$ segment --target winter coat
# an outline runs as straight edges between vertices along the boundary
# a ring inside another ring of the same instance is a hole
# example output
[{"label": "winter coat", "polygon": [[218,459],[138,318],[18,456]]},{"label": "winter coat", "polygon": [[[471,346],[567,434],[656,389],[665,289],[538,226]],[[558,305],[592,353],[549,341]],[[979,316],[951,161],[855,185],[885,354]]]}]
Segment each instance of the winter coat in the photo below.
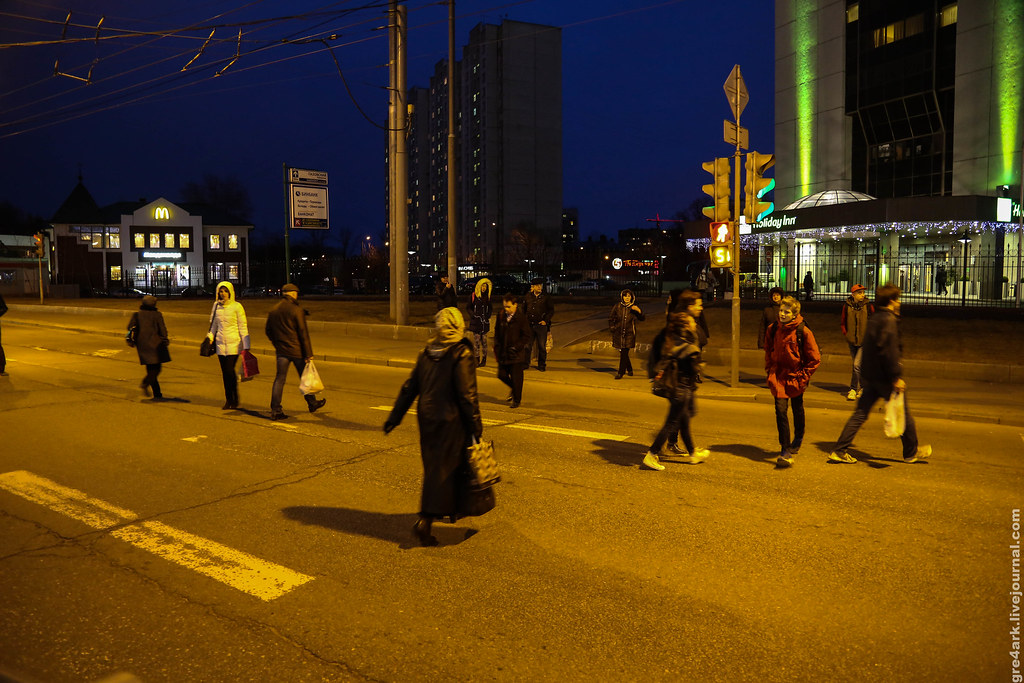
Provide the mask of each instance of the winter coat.
[{"label": "winter coat", "polygon": [[775,398],[792,398],[803,394],[807,387],[811,376],[821,363],[820,351],[811,330],[805,326],[803,331],[804,341],[802,351],[799,347],[797,329],[804,321],[800,314],[787,323],[778,323],[766,333],[764,348],[765,354],[765,366],[769,389]]},{"label": "winter coat", "polygon": [[138,327],[135,342],[135,346],[141,365],[152,365],[170,361],[169,350],[169,338],[162,314],[155,306],[141,305],[139,311],[133,313],[128,325],[128,329],[134,326]]},{"label": "winter coat", "polygon": [[767,330],[770,325],[778,321],[778,312],[780,307],[780,303],[774,303],[764,308],[762,314],[760,322],[757,344],[757,348],[764,349],[764,341]]},{"label": "winter coat", "polygon": [[446,286],[439,286],[438,294],[437,309],[438,310],[449,307],[457,307],[457,295],[453,286],[450,283]]},{"label": "winter coat", "polygon": [[841,314],[840,326],[842,333],[850,344],[857,346],[862,346],[868,320],[874,312],[874,306],[865,299],[860,302],[855,302],[853,296],[849,296],[844,304]]},{"label": "winter coat", "polygon": [[525,296],[525,316],[528,320],[530,325],[536,325],[543,321],[550,328],[554,307],[547,293],[543,292],[537,296],[531,292]]},{"label": "winter coat", "polygon": [[8,311],[8,307],[5,302],[2,296],[0,296],[0,318]]},{"label": "winter coat", "polygon": [[525,365],[529,363],[530,351],[533,335],[521,305],[509,322],[503,309],[497,313],[494,338],[494,354],[499,364],[518,364]]},{"label": "winter coat", "polygon": [[490,301],[490,294],[492,290],[490,286],[490,281],[485,278],[478,281],[472,294],[467,309],[467,330],[477,334],[486,335],[490,330],[490,318],[492,314],[492,305]]},{"label": "winter coat", "polygon": [[420,353],[415,367],[400,391],[388,420],[397,426],[418,395],[417,417],[424,474],[420,514],[429,517],[458,517],[461,481],[466,475],[465,449],[470,445],[474,436],[479,439],[482,435],[482,424],[478,401],[474,353],[467,340],[463,339],[451,346],[436,348],[429,346]]},{"label": "winter coat", "polygon": [[243,306],[235,300],[235,294],[231,282],[219,282],[215,291],[225,286],[229,296],[227,303],[221,303],[218,298],[215,304],[210,331],[214,336],[217,356],[239,355],[243,349],[250,349],[250,341],[246,316]]},{"label": "winter coat", "polygon": [[277,356],[293,359],[304,359],[313,357],[313,352],[306,322],[306,312],[296,301],[284,295],[269,313],[265,327],[265,332],[275,348]]},{"label": "winter coat", "polygon": [[882,308],[869,318],[862,346],[861,379],[862,384],[870,385],[883,396],[887,396],[891,393],[893,385],[902,377],[902,347],[899,317],[888,308]]},{"label": "winter coat", "polygon": [[[611,308],[609,319],[609,326],[611,333],[612,344],[615,349],[630,349],[636,347],[636,322],[645,320],[645,316],[642,311],[639,313],[631,308],[636,305],[635,298],[630,290],[624,290],[620,295],[620,302]],[[631,303],[627,305],[624,298],[628,293],[631,298]]]},{"label": "winter coat", "polygon": [[660,372],[671,371],[671,360],[675,361],[675,377],[674,382],[675,394],[668,399],[674,401],[686,401],[696,389],[703,363],[700,349],[695,335],[686,331],[681,333],[665,328],[659,336],[661,340],[656,363],[648,369],[652,379]]}]

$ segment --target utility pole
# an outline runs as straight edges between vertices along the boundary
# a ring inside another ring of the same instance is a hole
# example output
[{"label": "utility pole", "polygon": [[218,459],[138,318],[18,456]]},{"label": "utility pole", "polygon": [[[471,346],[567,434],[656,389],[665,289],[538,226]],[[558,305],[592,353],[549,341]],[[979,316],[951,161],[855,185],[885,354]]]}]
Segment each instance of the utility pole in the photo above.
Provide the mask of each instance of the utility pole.
[{"label": "utility pole", "polygon": [[456,169],[455,144],[455,0],[448,0],[449,15],[448,86],[448,127],[447,150],[447,270],[449,281],[453,287],[457,287],[457,240],[456,217]]},{"label": "utility pole", "polygon": [[397,321],[397,301],[395,294],[397,287],[397,273],[394,253],[397,231],[397,218],[399,211],[399,197],[397,191],[397,150],[398,66],[398,9],[397,0],[390,0],[388,12],[388,48],[389,88],[387,129],[388,133],[388,232],[389,302],[389,318],[393,321]]},{"label": "utility pole", "polygon": [[394,189],[396,213],[392,222],[394,232],[391,243],[391,260],[393,277],[391,295],[394,311],[393,318],[398,326],[408,324],[409,309],[408,288],[408,199],[407,109],[406,101],[407,85],[406,59],[407,55],[406,28],[406,6],[398,6],[395,14],[396,52],[396,87],[394,91],[395,111],[395,126]]},{"label": "utility pole", "polygon": [[[731,312],[731,324],[732,328],[731,351],[730,386],[734,388],[739,388],[740,296],[740,237],[739,232],[740,204],[740,166],[741,146],[746,147],[745,130],[740,127],[740,115],[745,107],[749,98],[748,92],[742,77],[739,64],[736,64],[726,81],[724,87],[735,121],[735,150],[734,154],[735,180],[734,186],[735,190],[733,220],[734,220],[732,254],[733,293]],[[726,141],[729,142],[730,125],[725,121]]]}]

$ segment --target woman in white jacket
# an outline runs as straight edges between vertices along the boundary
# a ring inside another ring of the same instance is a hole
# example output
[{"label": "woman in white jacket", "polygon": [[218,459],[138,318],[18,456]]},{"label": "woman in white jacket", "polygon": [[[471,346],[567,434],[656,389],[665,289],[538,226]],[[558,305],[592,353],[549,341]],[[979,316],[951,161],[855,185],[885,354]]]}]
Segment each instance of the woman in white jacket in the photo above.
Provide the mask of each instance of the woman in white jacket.
[{"label": "woman in white jacket", "polygon": [[222,410],[237,409],[239,405],[238,384],[235,368],[239,354],[250,347],[250,340],[246,316],[243,306],[236,301],[233,285],[229,282],[224,281],[217,284],[217,299],[214,305],[208,337],[215,341],[215,346],[222,373],[226,400]]}]

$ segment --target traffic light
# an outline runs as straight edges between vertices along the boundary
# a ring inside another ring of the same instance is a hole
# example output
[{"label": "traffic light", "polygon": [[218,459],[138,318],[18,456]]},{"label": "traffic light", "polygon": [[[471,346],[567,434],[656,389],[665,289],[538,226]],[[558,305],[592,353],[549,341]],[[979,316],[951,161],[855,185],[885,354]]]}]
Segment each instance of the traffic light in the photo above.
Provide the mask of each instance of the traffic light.
[{"label": "traffic light", "polygon": [[703,163],[701,167],[713,176],[713,183],[702,185],[703,191],[713,198],[713,205],[703,207],[703,214],[715,221],[729,221],[732,217],[730,207],[730,185],[729,181],[730,167],[728,158],[718,158],[713,161]]},{"label": "traffic light", "polygon": [[775,164],[775,158],[773,154],[764,154],[751,150],[747,155],[745,164],[746,172],[744,213],[749,223],[757,223],[774,211],[774,203],[766,200],[762,201],[763,197],[775,187],[775,178],[762,178],[763,173]]},{"label": "traffic light", "polygon": [[42,257],[44,252],[43,239],[42,235],[39,233],[33,234],[34,244],[34,255],[40,258]]},{"label": "traffic light", "polygon": [[729,222],[712,222],[710,225],[710,237],[711,241],[710,250],[711,267],[730,267],[732,263],[733,235],[733,224]]}]

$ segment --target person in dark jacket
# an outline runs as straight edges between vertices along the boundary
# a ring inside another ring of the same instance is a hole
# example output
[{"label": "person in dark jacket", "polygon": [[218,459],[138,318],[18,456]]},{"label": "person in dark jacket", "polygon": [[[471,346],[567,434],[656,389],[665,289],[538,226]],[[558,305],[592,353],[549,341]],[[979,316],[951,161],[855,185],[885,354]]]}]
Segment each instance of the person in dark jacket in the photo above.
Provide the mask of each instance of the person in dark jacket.
[{"label": "person in dark jacket", "polygon": [[[665,422],[642,461],[641,468],[663,471],[665,466],[660,463],[660,451],[672,434],[679,433],[687,451],[678,451],[682,456],[679,461],[689,464],[699,464],[710,456],[708,449],[695,449],[690,430],[690,421],[696,412],[695,395],[701,363],[700,349],[697,345],[697,328],[695,319],[683,310],[667,314],[665,331],[654,378],[655,383],[664,382],[672,388],[668,397],[669,409]],[[674,373],[668,381],[664,380],[666,373]]]},{"label": "person in dark jacket", "polygon": [[[537,348],[537,369],[542,372],[546,370],[547,351],[546,346],[554,309],[553,305],[547,293],[543,292],[544,278],[538,277],[531,281],[530,291],[525,298],[525,312],[533,337],[533,343]],[[532,344],[525,359],[528,368],[532,357]]]},{"label": "person in dark jacket", "polygon": [[703,298],[699,292],[687,289],[681,293],[677,302],[676,310],[682,310],[686,312],[694,319],[696,327],[697,343],[702,352],[711,337],[704,313],[704,303]]},{"label": "person in dark jacket", "polygon": [[[805,431],[805,414],[803,404],[803,396],[811,376],[819,366],[821,361],[820,352],[812,331],[806,326],[800,312],[800,302],[793,297],[784,297],[780,303],[778,321],[770,325],[766,333],[764,345],[765,359],[765,368],[769,390],[774,398],[776,422],[781,452],[776,464],[781,468],[792,466],[794,457],[799,451]],[[793,431],[791,439],[788,414],[791,403],[793,416]]]},{"label": "person in dark jacket", "polygon": [[769,295],[772,303],[763,309],[758,331],[757,348],[763,350],[765,335],[769,325],[778,321],[778,315],[780,303],[785,293],[782,288],[777,286],[769,289]]},{"label": "person in dark jacket", "polygon": [[611,333],[613,347],[621,352],[618,370],[615,379],[621,379],[624,374],[633,375],[633,370],[629,355],[630,350],[636,346],[636,322],[646,320],[642,310],[635,302],[635,297],[632,291],[625,288],[620,294],[620,301],[612,307],[609,317],[609,326]]},{"label": "person in dark jacket", "polygon": [[[6,367],[6,358],[2,344],[2,326],[0,326],[0,376],[7,376]],[[9,310],[2,296],[0,296],[0,318]]]},{"label": "person in dark jacket", "polygon": [[[281,404],[284,386],[289,366],[294,366],[301,377],[307,363],[313,359],[313,352],[306,322],[306,312],[297,302],[299,291],[298,286],[288,283],[281,288],[282,298],[269,313],[265,327],[265,333],[274,346],[276,354],[276,373],[272,389],[271,406],[271,419],[276,420],[287,419]],[[304,394],[309,412],[314,412],[326,404],[326,399],[317,399],[315,394]]]},{"label": "person in dark jacket", "polygon": [[851,289],[851,294],[843,305],[840,323],[841,332],[847,340],[852,362],[851,381],[847,399],[851,401],[856,400],[861,393],[861,387],[859,367],[857,360],[857,355],[861,348],[866,330],[869,317],[874,313],[874,307],[866,301],[866,289],[863,285],[855,284]]},{"label": "person in dark jacket", "polygon": [[[861,354],[861,381],[863,389],[853,414],[848,420],[829,457],[829,461],[839,463],[855,463],[856,459],[847,452],[860,428],[866,420],[873,406],[879,399],[888,400],[892,393],[905,393],[906,383],[902,375],[902,346],[900,329],[901,289],[894,285],[888,284],[878,288],[875,301],[876,313],[868,319]],[[909,403],[904,395],[905,407],[905,428],[901,437],[904,462],[913,463],[928,458],[932,451],[931,445],[919,445],[915,425],[909,410]]]},{"label": "person in dark jacket", "polygon": [[145,395],[149,396],[152,391],[153,401],[160,401],[164,398],[157,378],[162,368],[162,363],[170,361],[168,335],[162,314],[157,308],[157,298],[148,294],[142,300],[139,311],[134,312],[128,324],[128,329],[136,328],[135,345],[140,363],[146,366],[147,373],[140,386]]},{"label": "person in dark jacket", "polygon": [[449,278],[447,274],[440,275],[440,281],[437,287],[437,308],[439,311],[448,307],[457,307],[457,295],[453,285],[449,282]]},{"label": "person in dark jacket", "polygon": [[803,282],[803,286],[805,294],[805,300],[809,302],[812,298],[814,287],[814,282],[811,271],[808,271],[805,276]]},{"label": "person in dark jacket", "polygon": [[466,448],[482,437],[482,424],[479,407],[473,348],[464,336],[464,320],[458,309],[449,306],[436,314],[434,334],[425,349],[420,353],[410,377],[403,385],[392,410],[383,427],[385,435],[397,427],[417,396],[417,418],[424,475],[419,517],[412,531],[424,547],[438,544],[431,532],[433,520],[448,517],[453,522],[464,514],[463,498],[469,493],[466,484],[467,475]]},{"label": "person in dark jacket", "polygon": [[511,388],[510,396],[506,400],[510,402],[512,408],[518,408],[522,399],[523,378],[525,366],[529,363],[532,335],[528,321],[515,295],[510,293],[503,296],[503,310],[497,313],[494,340],[494,355],[498,364],[497,378]]},{"label": "person in dark jacket", "polygon": [[473,335],[475,360],[478,366],[486,366],[487,356],[487,335],[490,330],[490,318],[492,314],[492,306],[490,299],[492,288],[491,281],[486,278],[482,278],[476,282],[468,307],[468,328]]}]

